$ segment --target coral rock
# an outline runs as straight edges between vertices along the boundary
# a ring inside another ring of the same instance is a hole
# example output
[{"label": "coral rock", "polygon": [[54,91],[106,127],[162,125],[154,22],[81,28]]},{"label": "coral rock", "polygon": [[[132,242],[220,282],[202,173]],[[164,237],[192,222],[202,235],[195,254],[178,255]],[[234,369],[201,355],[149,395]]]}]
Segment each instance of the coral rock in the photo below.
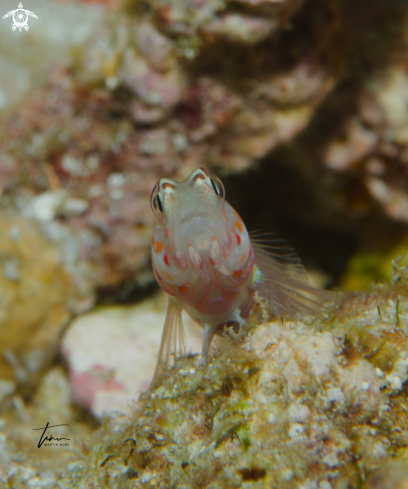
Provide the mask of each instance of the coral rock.
[{"label": "coral rock", "polygon": [[[176,479],[178,487],[249,487],[337,489],[356,486],[366,479],[365,489],[401,489],[406,482],[407,439],[405,394],[401,386],[408,380],[408,333],[407,270],[401,261],[394,264],[394,284],[374,287],[368,294],[346,296],[340,307],[326,310],[322,317],[291,321],[281,320],[257,324],[257,316],[263,311],[254,309],[253,327],[243,345],[232,345],[231,339],[219,338],[213,358],[207,366],[198,366],[194,358],[181,361],[177,368],[169,371],[156,388],[145,395],[140,406],[122,427],[121,433],[112,434],[108,444],[105,438],[93,451],[82,479],[82,484],[95,484],[108,476],[115,477],[115,485],[147,487],[153,483],[158,487],[173,487]],[[109,467],[101,467],[100,461],[110,455],[112,462]],[[402,382],[393,386],[395,376]]]}]

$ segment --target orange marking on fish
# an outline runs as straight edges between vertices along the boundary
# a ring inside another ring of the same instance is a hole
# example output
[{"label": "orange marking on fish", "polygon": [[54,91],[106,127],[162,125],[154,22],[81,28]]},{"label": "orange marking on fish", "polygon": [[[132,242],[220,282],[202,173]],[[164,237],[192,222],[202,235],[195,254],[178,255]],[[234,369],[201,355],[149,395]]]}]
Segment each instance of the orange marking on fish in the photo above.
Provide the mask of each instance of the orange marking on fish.
[{"label": "orange marking on fish", "polygon": [[247,255],[248,254],[244,253],[239,263],[243,263],[243,262],[245,259]]},{"label": "orange marking on fish", "polygon": [[163,243],[158,241],[157,243],[156,241],[155,249],[154,247],[156,253],[160,253],[163,247]]},{"label": "orange marking on fish", "polygon": [[217,240],[216,236],[214,235],[212,235],[211,240],[212,242],[213,240],[213,242]]},{"label": "orange marking on fish", "polygon": [[187,287],[183,285],[177,287],[179,293],[181,293],[185,291],[186,289],[187,291]]},{"label": "orange marking on fish", "polygon": [[163,277],[169,280],[171,280],[173,278],[172,275],[169,274],[163,271],[162,272]]},{"label": "orange marking on fish", "polygon": [[236,277],[240,277],[242,275],[243,271],[241,270],[237,270],[233,272],[233,276]]},{"label": "orange marking on fish", "polygon": [[243,227],[241,221],[242,220],[238,220],[234,221],[234,223],[235,225],[241,234],[243,231]]}]

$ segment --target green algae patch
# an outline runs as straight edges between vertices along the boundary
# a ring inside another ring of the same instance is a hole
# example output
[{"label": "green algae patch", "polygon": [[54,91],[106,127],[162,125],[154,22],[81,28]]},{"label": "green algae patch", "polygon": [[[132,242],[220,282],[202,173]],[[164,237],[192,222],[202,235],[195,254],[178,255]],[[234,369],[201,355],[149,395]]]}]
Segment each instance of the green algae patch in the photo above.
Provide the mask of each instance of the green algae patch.
[{"label": "green algae patch", "polygon": [[372,283],[380,281],[391,282],[394,268],[392,264],[394,260],[398,260],[402,264],[408,265],[408,238],[406,237],[390,250],[385,253],[380,253],[358,252],[349,260],[348,267],[342,277],[341,284],[343,290],[364,290],[369,288]]}]

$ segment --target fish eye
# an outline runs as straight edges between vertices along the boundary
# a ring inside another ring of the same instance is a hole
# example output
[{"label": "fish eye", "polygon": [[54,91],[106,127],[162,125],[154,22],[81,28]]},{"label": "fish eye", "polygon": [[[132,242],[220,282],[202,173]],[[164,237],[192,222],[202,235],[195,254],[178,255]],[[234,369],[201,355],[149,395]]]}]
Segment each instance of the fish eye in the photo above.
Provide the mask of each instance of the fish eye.
[{"label": "fish eye", "polygon": [[223,185],[221,181],[216,175],[211,172],[208,171],[210,180],[213,188],[217,196],[222,200],[225,198],[225,190]]},{"label": "fish eye", "polygon": [[155,201],[161,213],[163,213],[163,210],[161,200],[159,195],[157,194],[155,197]]},{"label": "fish eye", "polygon": [[151,196],[151,207],[154,214],[160,219],[163,217],[163,206],[158,191],[159,188],[157,183],[153,189]]}]

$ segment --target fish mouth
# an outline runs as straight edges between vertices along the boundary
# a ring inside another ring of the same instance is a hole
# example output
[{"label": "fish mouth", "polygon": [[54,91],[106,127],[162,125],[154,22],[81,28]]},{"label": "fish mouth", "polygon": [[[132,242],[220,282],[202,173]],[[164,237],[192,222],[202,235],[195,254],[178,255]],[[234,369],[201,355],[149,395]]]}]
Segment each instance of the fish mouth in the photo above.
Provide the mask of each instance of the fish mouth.
[{"label": "fish mouth", "polygon": [[179,224],[180,226],[184,224],[189,221],[194,220],[197,218],[204,217],[210,217],[214,218],[213,214],[212,214],[209,212],[198,212],[196,213],[191,213],[191,214],[186,216],[181,220]]},{"label": "fish mouth", "polygon": [[182,218],[173,228],[170,232],[170,240],[174,246],[174,251],[178,254],[189,256],[191,260],[198,263],[207,256],[218,255],[221,244],[227,240],[227,224],[222,218],[222,216],[217,216],[210,212],[200,211],[198,212],[192,212]]}]

